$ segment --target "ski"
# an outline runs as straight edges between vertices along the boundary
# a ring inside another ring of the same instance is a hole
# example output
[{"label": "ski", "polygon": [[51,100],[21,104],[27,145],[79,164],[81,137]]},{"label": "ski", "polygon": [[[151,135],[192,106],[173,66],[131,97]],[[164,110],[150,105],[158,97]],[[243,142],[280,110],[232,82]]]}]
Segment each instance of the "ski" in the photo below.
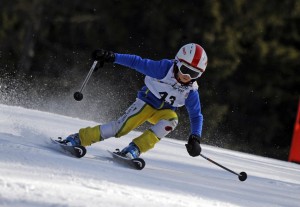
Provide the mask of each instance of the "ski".
[{"label": "ski", "polygon": [[83,157],[86,153],[86,148],[83,146],[71,146],[64,144],[61,142],[61,138],[58,138],[58,140],[55,140],[51,138],[50,139],[52,142],[53,143],[59,146],[60,146],[60,147],[64,152],[68,152],[68,154],[69,154],[78,158],[79,158]]},{"label": "ski", "polygon": [[126,157],[121,154],[118,150],[114,152],[107,150],[111,155],[112,153],[113,158],[120,163],[121,163],[129,167],[134,169],[141,170],[145,167],[146,163],[145,162],[142,158],[137,158],[131,159]]},{"label": "ski", "polygon": [[[124,156],[118,150],[114,152],[107,150],[113,157],[114,160],[124,165],[134,169],[141,170],[144,168],[146,163],[145,162],[142,158],[137,158],[131,159]],[[58,140],[56,140],[52,138],[50,138],[51,142],[60,147],[60,149],[62,149],[64,153],[67,153],[72,156],[79,158],[83,157],[86,153],[86,148],[83,146],[71,146],[67,145],[62,142],[61,138],[58,138]]]}]

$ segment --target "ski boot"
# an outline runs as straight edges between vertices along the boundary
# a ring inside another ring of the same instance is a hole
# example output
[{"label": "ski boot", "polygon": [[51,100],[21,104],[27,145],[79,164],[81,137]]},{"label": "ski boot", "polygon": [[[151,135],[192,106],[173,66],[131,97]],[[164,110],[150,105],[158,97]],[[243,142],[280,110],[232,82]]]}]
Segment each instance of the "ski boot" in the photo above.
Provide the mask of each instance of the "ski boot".
[{"label": "ski boot", "polygon": [[140,153],[139,149],[132,141],[130,144],[121,151],[121,155],[126,157],[130,159],[134,159],[139,157]]},{"label": "ski boot", "polygon": [[70,146],[80,146],[81,144],[80,137],[79,139],[79,135],[80,134],[77,133],[69,135],[66,139],[60,141],[60,143]]}]

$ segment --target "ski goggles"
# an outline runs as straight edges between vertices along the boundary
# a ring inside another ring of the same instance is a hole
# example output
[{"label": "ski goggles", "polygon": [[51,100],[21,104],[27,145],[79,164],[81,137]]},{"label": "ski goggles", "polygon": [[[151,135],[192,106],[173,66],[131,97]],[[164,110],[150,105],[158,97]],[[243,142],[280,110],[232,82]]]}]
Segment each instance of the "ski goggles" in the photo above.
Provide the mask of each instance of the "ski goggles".
[{"label": "ski goggles", "polygon": [[177,66],[179,70],[182,74],[187,75],[192,79],[196,79],[200,77],[201,76],[203,72],[198,69],[192,68],[192,67],[187,65],[186,63],[179,61],[177,62]]}]

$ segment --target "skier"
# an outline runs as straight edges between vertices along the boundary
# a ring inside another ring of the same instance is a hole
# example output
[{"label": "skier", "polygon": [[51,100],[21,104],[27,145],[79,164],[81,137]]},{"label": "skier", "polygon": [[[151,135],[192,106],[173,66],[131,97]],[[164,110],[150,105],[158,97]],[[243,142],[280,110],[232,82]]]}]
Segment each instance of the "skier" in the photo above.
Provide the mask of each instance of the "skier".
[{"label": "skier", "polygon": [[147,59],[143,59],[139,56],[127,54],[121,54],[101,49],[95,50],[92,54],[92,59],[100,62],[115,63],[131,68],[145,75],[145,85],[138,93],[136,101],[131,105],[119,119],[105,124],[80,129],[79,132],[68,136],[64,141],[68,145],[78,145],[87,146],[100,141],[113,137],[118,138],[128,133],[147,121],[154,125],[151,128],[145,131],[139,136],[133,139],[131,143],[121,151],[121,154],[131,159],[137,158],[143,153],[151,149],[164,137],[176,128],[178,121],[178,117],[175,111],[177,107],[186,106],[189,115],[191,126],[191,134],[189,137],[188,142],[185,146],[189,155],[194,157],[200,155],[201,149],[200,142],[203,120],[201,109],[200,101],[196,79],[200,77],[205,70],[207,65],[207,54],[200,45],[193,43],[182,46],[173,60],[165,59],[158,61]]}]

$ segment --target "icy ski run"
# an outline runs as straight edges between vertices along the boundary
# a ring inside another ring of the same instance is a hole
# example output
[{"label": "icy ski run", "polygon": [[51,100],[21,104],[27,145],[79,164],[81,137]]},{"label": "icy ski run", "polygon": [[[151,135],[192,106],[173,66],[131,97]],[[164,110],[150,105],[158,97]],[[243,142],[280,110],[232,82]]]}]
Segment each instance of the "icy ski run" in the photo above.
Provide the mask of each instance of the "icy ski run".
[{"label": "icy ski run", "polygon": [[268,158],[202,145],[203,154],[237,172],[246,171],[249,178],[244,182],[240,182],[236,176],[216,166],[200,157],[192,158],[186,152],[183,141],[165,138],[151,151],[142,155],[146,162],[146,167],[141,171],[129,169],[114,163],[106,149],[112,150],[126,146],[139,132],[133,132],[122,138],[118,139],[113,138],[87,148],[87,155],[83,158],[77,159],[56,151],[50,142],[49,137],[65,136],[83,127],[96,125],[97,123],[45,112],[0,104],[0,206],[28,207],[67,206],[104,206],[108,207],[155,206],[190,207],[199,206],[208,207],[212,206],[229,207],[241,206],[254,207],[300,207],[300,165]]}]

